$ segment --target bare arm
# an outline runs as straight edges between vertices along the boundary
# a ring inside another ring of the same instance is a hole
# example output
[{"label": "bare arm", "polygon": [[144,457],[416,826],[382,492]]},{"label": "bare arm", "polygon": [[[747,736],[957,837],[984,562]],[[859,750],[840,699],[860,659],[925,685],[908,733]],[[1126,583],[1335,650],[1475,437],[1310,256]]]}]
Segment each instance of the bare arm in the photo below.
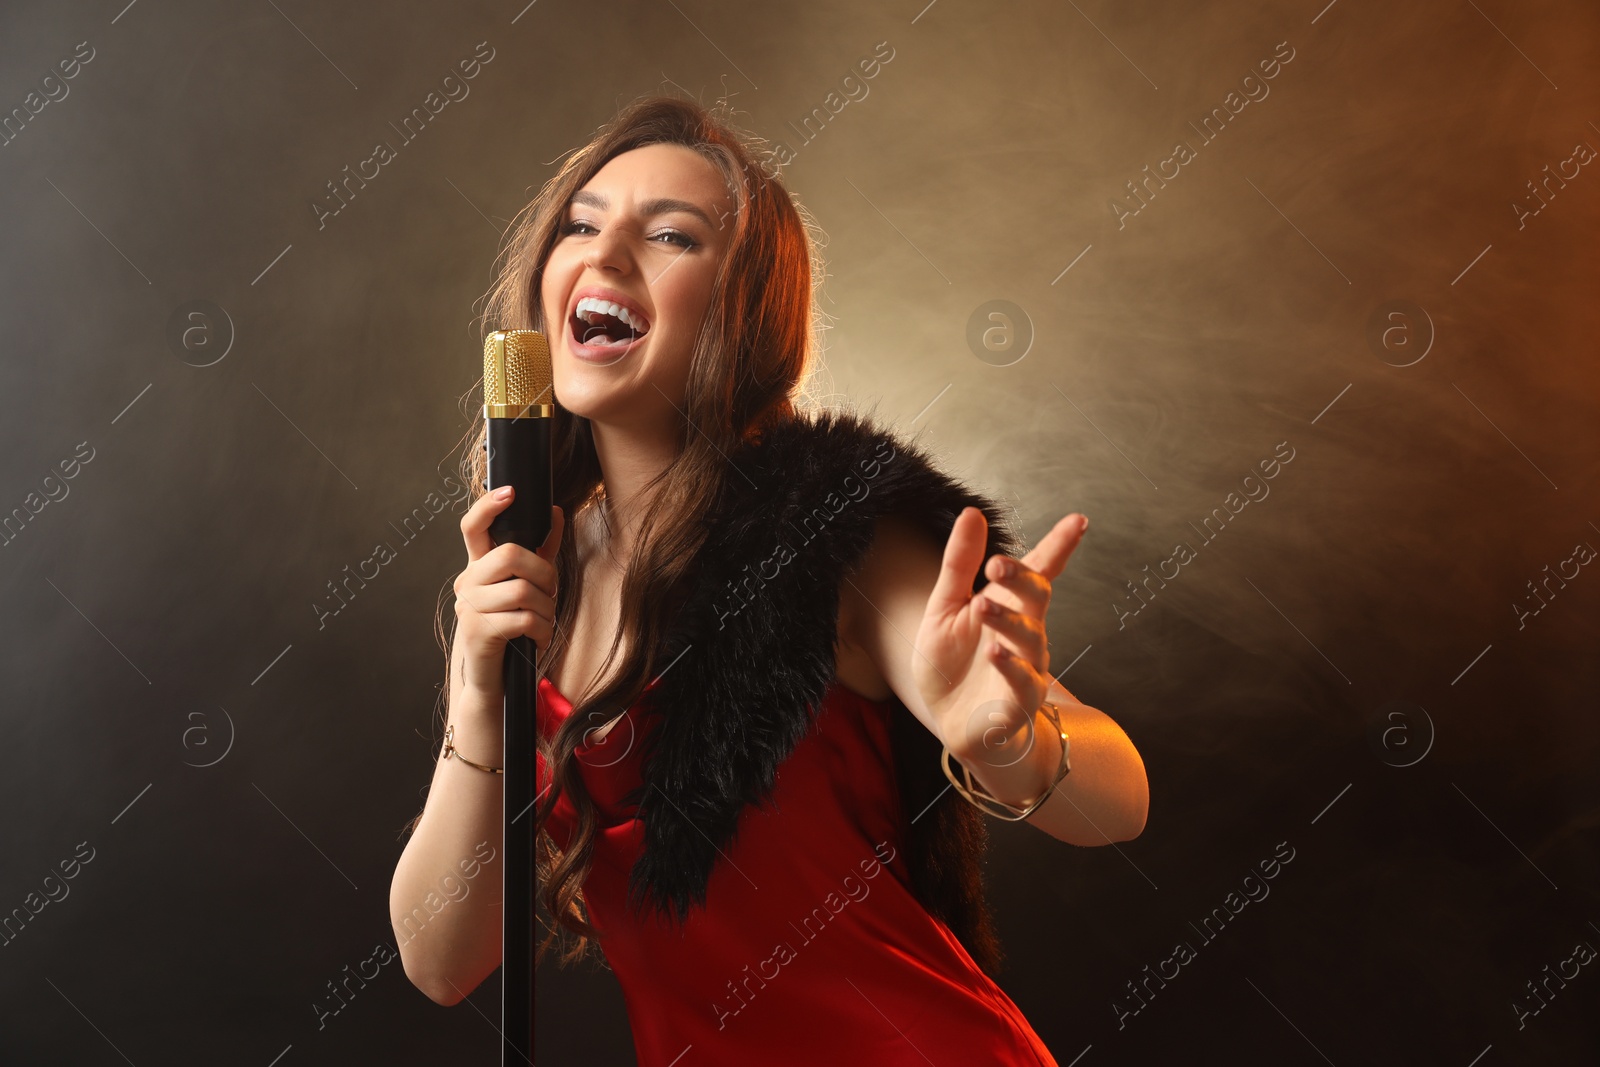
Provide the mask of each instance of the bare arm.
[{"label": "bare arm", "polygon": [[[916,651],[913,645],[942,566],[942,548],[903,520],[887,517],[879,521],[875,538],[858,574],[844,584],[840,596],[850,601],[841,617],[851,621],[845,638],[864,650],[898,698],[938,737],[937,721],[921,695],[914,673]],[[1148,785],[1141,757],[1126,733],[1107,715],[1078,701],[1064,686],[1052,681],[1048,694],[1063,709],[1061,723],[1070,740],[1071,771],[1053,794],[1027,821],[1055,838],[1077,845],[1099,845],[1136,838],[1144,827],[1148,803]],[[1007,768],[972,765],[973,775],[993,794],[1013,802],[1036,794],[1053,776],[1060,758],[1060,744],[1042,713],[1035,720],[1037,742],[1026,758]],[[958,740],[941,737],[941,741],[958,751]]]},{"label": "bare arm", "polygon": [[[456,757],[438,759],[424,811],[398,862],[390,890],[391,916],[406,976],[433,1001],[448,1006],[458,1003],[501,963],[503,927],[503,776],[474,768]],[[557,571],[553,562],[566,524],[561,509],[553,506],[551,532],[536,553],[512,543],[494,546],[488,525],[511,502],[485,493],[466,513],[460,523],[470,562],[455,581],[457,624],[450,651],[449,720],[456,752],[474,763],[503,767],[503,664],[510,639],[528,636],[541,652],[549,645],[554,627]]]},{"label": "bare arm", "polygon": [[[423,814],[398,863],[390,888],[390,914],[406,975],[429,998],[446,1007],[458,1003],[500,964],[502,952],[502,881],[503,777],[470,767],[456,758],[438,759]],[[453,660],[449,707],[455,747],[473,762],[502,767],[501,695],[463,687],[460,655]]]}]

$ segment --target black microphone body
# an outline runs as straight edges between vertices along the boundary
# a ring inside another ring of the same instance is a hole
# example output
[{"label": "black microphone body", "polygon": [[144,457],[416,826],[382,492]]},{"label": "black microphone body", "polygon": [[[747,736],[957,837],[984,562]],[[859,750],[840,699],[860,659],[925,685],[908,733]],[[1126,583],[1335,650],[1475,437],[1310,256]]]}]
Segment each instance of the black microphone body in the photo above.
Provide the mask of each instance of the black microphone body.
[{"label": "black microphone body", "polygon": [[486,418],[486,443],[488,456],[486,489],[490,491],[509,485],[514,489],[513,501],[490,523],[489,532],[496,545],[513,542],[533,551],[540,547],[550,532],[553,501],[553,480],[550,418]]}]

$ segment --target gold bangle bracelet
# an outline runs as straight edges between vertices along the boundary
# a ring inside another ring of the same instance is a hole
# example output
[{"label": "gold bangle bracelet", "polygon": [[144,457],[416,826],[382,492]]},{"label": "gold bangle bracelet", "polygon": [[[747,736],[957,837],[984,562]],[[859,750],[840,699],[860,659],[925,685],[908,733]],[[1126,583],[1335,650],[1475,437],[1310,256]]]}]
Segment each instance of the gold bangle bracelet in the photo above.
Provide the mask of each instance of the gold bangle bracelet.
[{"label": "gold bangle bracelet", "polygon": [[453,734],[454,726],[452,722],[447,728],[444,738],[444,746],[441,759],[447,759],[453,755],[458,761],[481,771],[497,774],[503,774],[503,768],[486,766],[472,761],[462,756],[453,744]]},{"label": "gold bangle bracelet", "polygon": [[958,781],[950,766],[951,755],[947,746],[942,749],[941,762],[944,772],[954,788],[973,805],[988,814],[1007,821],[1020,821],[1029,817],[1054,793],[1057,785],[1070,771],[1069,753],[1070,743],[1067,734],[1060,726],[1060,707],[1051,701],[1045,701],[1041,709],[1051,721],[1062,742],[1060,763],[1054,778],[1044,792],[1026,805],[1012,805],[993,797],[971,775],[970,771],[958,759],[965,782]]}]

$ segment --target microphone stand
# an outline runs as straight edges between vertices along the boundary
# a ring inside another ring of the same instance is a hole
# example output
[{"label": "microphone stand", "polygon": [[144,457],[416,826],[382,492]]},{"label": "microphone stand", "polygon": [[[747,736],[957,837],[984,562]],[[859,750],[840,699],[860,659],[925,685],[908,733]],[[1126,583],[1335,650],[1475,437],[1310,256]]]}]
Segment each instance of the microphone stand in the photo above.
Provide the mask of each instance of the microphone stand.
[{"label": "microphone stand", "polygon": [[535,820],[537,697],[536,647],[530,637],[514,637],[507,647],[504,676],[504,741],[505,763],[503,844],[504,848],[502,976],[502,1067],[533,1062],[535,974],[534,941],[536,879],[535,860]]},{"label": "microphone stand", "polygon": [[[533,813],[537,784],[537,649],[532,639],[522,635],[509,640],[504,661],[504,745],[502,995],[502,1067],[533,1062],[535,970],[536,819]],[[516,489],[513,502],[491,522],[490,533],[497,544],[513,541],[534,552],[543,544],[551,528],[552,471],[551,466],[551,419],[538,417],[487,419],[488,489],[510,484]]]}]

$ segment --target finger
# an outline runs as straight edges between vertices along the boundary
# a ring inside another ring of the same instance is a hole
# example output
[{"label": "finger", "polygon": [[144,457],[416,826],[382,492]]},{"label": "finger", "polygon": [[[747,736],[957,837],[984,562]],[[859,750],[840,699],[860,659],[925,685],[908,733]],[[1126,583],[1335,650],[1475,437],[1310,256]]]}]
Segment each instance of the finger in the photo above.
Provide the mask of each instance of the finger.
[{"label": "finger", "polygon": [[534,639],[537,650],[543,652],[554,632],[554,622],[551,617],[529,608],[519,608],[512,610],[481,610],[462,598],[456,600],[456,612],[458,619],[465,620],[469,618],[476,624],[484,626],[504,644],[519,636],[527,636]]},{"label": "finger", "polygon": [[[986,586],[980,595],[987,594],[1003,605],[1024,610],[1036,615],[1043,615],[1051,594],[1051,581],[1020,560],[998,554],[989,558],[984,571],[991,584]],[[1011,563],[1013,572],[1010,576],[1003,573],[1007,563]],[[1003,590],[1011,596],[999,594]]]},{"label": "finger", "polygon": [[976,598],[981,601],[980,612],[986,627],[1008,643],[1008,647],[1035,665],[1047,667],[1047,641],[1043,626],[1034,616],[1013,610],[986,598]]},{"label": "finger", "polygon": [[486,586],[514,579],[525,579],[546,594],[554,595],[556,591],[556,567],[549,560],[513,542],[508,542],[494,548],[477,562],[478,569],[473,577],[478,584]]},{"label": "finger", "polygon": [[554,600],[552,596],[525,579],[514,578],[482,586],[471,592],[469,607],[483,614],[529,610],[552,622],[554,618]]},{"label": "finger", "polygon": [[564,512],[559,506],[551,505],[551,524],[549,532],[537,552],[539,556],[547,561],[554,561],[559,550],[565,525]]},{"label": "finger", "polygon": [[1042,677],[1032,664],[1023,659],[999,642],[993,642],[989,651],[990,660],[1021,697],[1024,707],[1037,708],[1042,705],[1047,692],[1048,680]]},{"label": "finger", "polygon": [[[468,597],[458,596],[455,603],[455,610],[458,620],[472,619],[475,623],[484,625],[503,642],[507,642],[517,634],[516,620],[501,612],[485,612],[476,607]],[[482,589],[473,596],[482,597]]]},{"label": "finger", "polygon": [[[481,495],[462,517],[460,524],[469,561],[476,561],[496,547],[488,532],[489,527],[494,518],[509,505],[514,494],[509,486]],[[497,494],[502,492],[506,493],[502,500]]]},{"label": "finger", "polygon": [[966,507],[956,518],[945,546],[940,571],[929,599],[927,611],[936,617],[948,616],[964,608],[972,598],[972,588],[986,546],[987,536],[987,522],[981,510],[975,507]]},{"label": "finger", "polygon": [[1048,580],[1052,580],[1060,574],[1070,556],[1082,539],[1088,519],[1080,513],[1072,513],[1062,518],[1035,547],[1021,558],[1021,562],[1043,575]]}]

